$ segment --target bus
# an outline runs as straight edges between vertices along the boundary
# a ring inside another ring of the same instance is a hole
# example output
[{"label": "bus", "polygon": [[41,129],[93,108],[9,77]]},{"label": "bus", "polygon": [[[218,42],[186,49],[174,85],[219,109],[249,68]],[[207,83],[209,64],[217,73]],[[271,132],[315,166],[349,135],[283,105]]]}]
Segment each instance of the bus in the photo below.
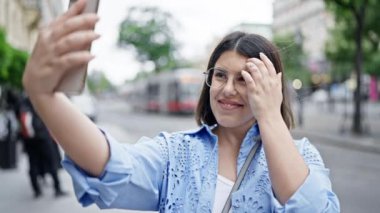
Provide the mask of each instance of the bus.
[{"label": "bus", "polygon": [[183,68],[172,71],[160,73],[149,77],[145,79],[141,79],[135,82],[128,96],[128,99],[133,108],[137,110],[142,110],[150,112],[169,113],[176,113],[187,114],[192,113],[195,111],[204,77],[203,76],[202,71],[190,68]]}]

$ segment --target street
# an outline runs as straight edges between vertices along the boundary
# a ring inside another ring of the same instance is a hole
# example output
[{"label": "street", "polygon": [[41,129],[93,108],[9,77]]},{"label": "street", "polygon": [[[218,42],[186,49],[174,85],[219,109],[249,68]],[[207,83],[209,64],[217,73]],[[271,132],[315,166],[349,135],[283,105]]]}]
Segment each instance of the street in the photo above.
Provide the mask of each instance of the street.
[{"label": "street", "polygon": [[326,165],[330,170],[330,176],[333,188],[339,198],[341,206],[341,211],[349,213],[350,212],[378,212],[380,207],[379,199],[380,195],[380,186],[379,182],[380,170],[380,155],[347,149],[342,149],[338,147],[324,144],[314,143],[320,152],[324,160]]},{"label": "street", "polygon": [[[334,194],[325,189],[327,170],[313,171],[312,166],[321,162],[319,156],[309,142],[318,150],[329,173],[332,188],[339,200],[341,213],[380,213],[380,90],[380,0],[322,0],[220,1],[166,1],[74,0],[0,0],[0,213],[144,213],[136,210],[100,209],[94,204],[84,208],[76,199],[71,176],[59,165],[64,156],[63,146],[77,166],[69,164],[81,202],[87,204],[94,200],[102,206],[125,206],[143,209],[152,209],[165,207],[165,211],[177,212],[178,210],[217,213],[228,195],[227,203],[243,212],[292,212],[311,213],[318,207],[325,209],[336,208],[337,204]],[[164,137],[153,140],[141,137],[155,138],[162,132],[192,131],[200,128],[195,119],[194,111],[198,104],[203,120],[217,121],[212,137],[206,134]],[[259,157],[254,149],[246,156],[246,144],[258,139],[262,141]],[[257,121],[258,127],[247,133],[243,124],[250,121]],[[210,145],[207,138],[215,139],[219,148],[210,152]],[[106,138],[124,145],[116,144],[107,150]],[[236,162],[242,174],[249,173],[241,178],[235,174]],[[69,100],[60,100],[65,93],[77,111],[70,107]],[[250,161],[255,167],[245,170]],[[333,203],[323,202],[332,197]],[[123,192],[117,194],[111,187]],[[151,206],[143,208],[140,202]],[[147,144],[135,144],[146,140]],[[247,164],[240,163],[245,157]],[[299,146],[293,147],[292,140]],[[106,131],[108,138],[102,137]]]},{"label": "street", "polygon": [[[352,213],[357,212],[377,212],[380,207],[379,199],[380,195],[380,185],[377,180],[380,175],[380,154],[353,149],[340,147],[327,140],[316,139],[309,137],[310,141],[317,147],[321,154],[327,167],[331,169],[331,178],[334,190],[340,199],[342,212]],[[56,199],[53,196],[53,191],[49,181],[49,186],[45,186],[44,195],[40,200],[33,200],[31,190],[27,176],[27,164],[24,155],[19,159],[19,167],[15,170],[0,170],[0,212],[9,212],[20,213],[27,212],[32,213],[37,212],[46,213],[50,212],[59,213],[68,212],[72,213],[99,212],[122,212],[119,210],[112,210],[100,211],[95,205],[88,208],[82,208],[77,202],[74,196],[72,189],[70,177],[62,170],[60,174],[63,184],[63,188],[70,192],[70,196],[64,198]],[[127,143],[135,143],[142,135],[146,136],[153,137],[163,130],[170,132],[189,129],[197,127],[193,116],[185,115],[172,115],[148,114],[131,110],[127,104],[118,100],[107,100],[98,102],[99,115],[98,120],[99,126],[114,135],[120,142]],[[328,125],[328,123],[321,124],[318,120],[313,120],[320,125]],[[307,124],[309,116],[306,113],[305,120]]]},{"label": "street", "polygon": [[[378,177],[380,177],[380,154],[376,154],[347,148],[342,148],[328,141],[323,141],[309,137],[309,139],[319,150],[324,160],[326,165],[331,171],[331,178],[334,191],[337,193],[341,203],[341,208],[342,212],[352,213],[363,212],[378,212],[380,205],[378,201],[380,197],[380,185]],[[189,129],[197,127],[192,116],[169,116],[154,114],[148,114],[132,111],[126,104],[123,108],[120,102],[119,109],[115,106],[114,110],[103,110],[104,114],[100,118],[107,123],[115,123],[119,126],[123,127],[133,141],[138,140],[142,135],[152,137],[164,130],[169,132]],[[320,114],[326,113],[325,111],[309,107],[305,113],[305,128],[319,126],[332,125],[328,130],[328,134],[336,133],[339,129],[340,119],[330,115],[325,118]],[[372,121],[374,128],[371,129],[373,135],[380,134],[380,129],[376,129],[379,122]],[[336,112],[341,111],[338,104]],[[114,113],[119,110],[123,113]],[[102,107],[110,107],[108,106],[102,105]]]}]

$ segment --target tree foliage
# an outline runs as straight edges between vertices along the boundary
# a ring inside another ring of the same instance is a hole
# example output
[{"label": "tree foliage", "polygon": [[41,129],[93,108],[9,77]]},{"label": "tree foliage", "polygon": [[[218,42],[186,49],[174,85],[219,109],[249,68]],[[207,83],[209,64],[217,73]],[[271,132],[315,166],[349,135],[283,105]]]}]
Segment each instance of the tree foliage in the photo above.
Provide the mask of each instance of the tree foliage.
[{"label": "tree foliage", "polygon": [[[326,45],[326,56],[332,61],[332,75],[339,80],[346,80],[350,75],[352,70],[355,70],[353,61],[354,61],[356,49],[355,38],[355,32],[357,25],[355,18],[355,14],[346,7],[343,7],[334,0],[325,0],[328,8],[335,16],[335,26],[331,31],[331,36]],[[362,29],[363,37],[362,41],[363,53],[364,71],[369,74],[373,75],[380,76],[380,26],[377,21],[380,20],[380,13],[377,12],[380,10],[380,3],[376,0],[359,1],[355,0],[342,0],[343,5],[350,5],[352,11],[355,7],[357,11],[366,1],[367,3],[365,13],[363,31]]]},{"label": "tree foliage", "polygon": [[354,93],[354,111],[352,123],[352,132],[358,134],[363,134],[361,108],[362,91],[361,93],[362,82],[361,81],[363,69],[372,74],[376,75],[380,75],[379,37],[380,33],[379,32],[378,20],[380,20],[380,15],[378,12],[380,8],[380,3],[376,0],[325,0],[327,7],[334,15],[336,27],[333,31],[332,38],[327,44],[327,54],[332,60],[336,67],[344,67],[351,64],[351,70],[355,71],[356,83],[356,87]]},{"label": "tree foliage", "polygon": [[13,49],[12,60],[12,61],[8,69],[8,82],[14,87],[20,89],[22,88],[22,78],[24,71],[28,58],[28,53],[25,53],[27,52],[16,49],[11,48]]},{"label": "tree foliage", "polygon": [[349,33],[345,23],[336,22],[335,29],[331,30],[331,35],[330,39],[326,43],[325,48],[325,52],[327,57],[331,63],[331,75],[334,81],[343,81],[347,79],[350,75],[353,68],[353,64],[352,62],[354,58],[355,47],[355,43],[353,42],[353,38],[349,39],[348,37],[354,37]]},{"label": "tree foliage", "polygon": [[0,84],[9,86],[16,89],[22,89],[22,85],[21,81],[25,66],[28,58],[28,54],[24,51],[19,50],[14,48],[9,44],[7,43],[4,29],[0,29]]},{"label": "tree foliage", "polygon": [[97,94],[105,92],[110,92],[115,90],[114,86],[106,76],[103,72],[99,71],[94,71],[88,76],[87,80],[87,84],[89,89],[92,93]]},{"label": "tree foliage", "polygon": [[273,40],[276,45],[280,51],[280,53],[284,67],[285,77],[289,80],[300,79],[305,87],[310,85],[310,80],[311,74],[306,68],[305,64],[306,60],[306,56],[303,51],[301,43],[297,43],[293,34],[289,34],[287,35],[276,35]]},{"label": "tree foliage", "polygon": [[155,72],[171,69],[178,65],[178,59],[176,51],[178,46],[174,38],[173,33],[170,28],[170,25],[172,18],[170,14],[155,7],[131,7],[128,11],[127,16],[120,26],[118,44],[123,47],[132,48],[136,51],[136,58],[142,63],[153,63]]},{"label": "tree foliage", "polygon": [[11,62],[12,53],[9,44],[7,43],[5,33],[3,29],[0,29],[0,83],[3,82],[3,79],[7,79],[6,78],[8,74],[8,68]]}]

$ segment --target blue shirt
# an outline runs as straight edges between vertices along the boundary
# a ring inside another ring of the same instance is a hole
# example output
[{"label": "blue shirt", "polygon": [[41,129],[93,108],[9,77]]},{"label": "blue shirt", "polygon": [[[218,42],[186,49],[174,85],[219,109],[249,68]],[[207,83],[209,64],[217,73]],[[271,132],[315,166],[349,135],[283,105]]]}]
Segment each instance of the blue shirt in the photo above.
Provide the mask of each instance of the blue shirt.
[{"label": "blue shirt", "polygon": [[[162,133],[153,139],[143,137],[135,145],[118,143],[109,135],[105,133],[110,149],[110,158],[101,176],[97,177],[91,177],[66,156],[63,162],[64,167],[72,177],[76,195],[80,203],[85,206],[95,203],[101,208],[118,208],[140,210],[150,210],[164,212],[212,212],[218,169],[218,149],[217,136],[211,132],[212,127],[204,125],[198,129],[186,132]],[[305,181],[284,205],[280,204],[273,192],[269,175],[264,149],[261,147],[250,166],[238,191],[233,192],[231,212],[340,212],[339,200],[332,190],[329,178],[329,171],[325,167],[318,150],[305,138],[294,141],[309,168],[309,173]],[[247,133],[241,146],[237,161],[238,171],[240,170],[259,133],[257,125],[254,125]]]}]

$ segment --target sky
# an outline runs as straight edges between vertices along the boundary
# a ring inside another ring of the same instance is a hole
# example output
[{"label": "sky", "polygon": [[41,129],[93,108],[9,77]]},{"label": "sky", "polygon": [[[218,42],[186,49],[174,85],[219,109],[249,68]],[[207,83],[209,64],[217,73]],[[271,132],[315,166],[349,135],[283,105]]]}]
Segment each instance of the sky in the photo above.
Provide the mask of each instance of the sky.
[{"label": "sky", "polygon": [[235,26],[241,23],[263,23],[267,24],[272,23],[272,4],[273,0],[164,0],[101,0],[98,13],[101,18],[96,27],[96,30],[102,37],[93,43],[92,52],[95,56],[94,60],[89,63],[89,71],[100,70],[106,74],[107,78],[117,85],[121,85],[126,79],[133,79],[140,68],[140,64],[136,60],[132,52],[127,50],[118,48],[116,45],[118,34],[120,24],[126,16],[128,7],[140,5],[143,6],[156,6],[165,11],[170,12],[180,27],[173,29],[176,40],[181,44],[180,55],[189,60],[193,58],[206,57],[208,52],[207,47],[211,44],[215,43],[215,38],[221,38]]}]

